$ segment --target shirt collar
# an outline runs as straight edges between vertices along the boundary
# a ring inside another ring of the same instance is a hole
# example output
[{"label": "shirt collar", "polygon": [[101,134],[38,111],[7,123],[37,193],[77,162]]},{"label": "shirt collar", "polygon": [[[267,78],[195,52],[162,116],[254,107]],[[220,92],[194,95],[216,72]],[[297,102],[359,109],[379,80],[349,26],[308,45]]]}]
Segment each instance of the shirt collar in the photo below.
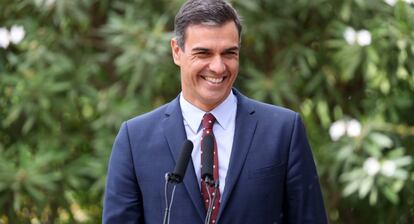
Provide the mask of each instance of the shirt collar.
[{"label": "shirt collar", "polygon": [[[212,113],[216,119],[216,121],[223,129],[227,129],[232,119],[236,114],[231,112],[236,111],[237,103],[237,99],[232,91],[231,91],[227,98],[223,102],[213,109],[210,113]],[[202,118],[206,112],[200,109],[189,102],[182,96],[182,93],[180,93],[180,105],[182,112],[184,120],[187,123],[194,133],[197,133],[200,127]]]}]

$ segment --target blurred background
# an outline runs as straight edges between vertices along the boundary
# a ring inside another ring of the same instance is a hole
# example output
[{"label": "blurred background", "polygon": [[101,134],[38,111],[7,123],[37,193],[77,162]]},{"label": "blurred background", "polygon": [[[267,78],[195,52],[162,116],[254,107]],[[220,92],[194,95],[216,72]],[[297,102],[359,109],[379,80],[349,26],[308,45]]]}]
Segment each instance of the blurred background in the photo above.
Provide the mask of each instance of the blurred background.
[{"label": "blurred background", "polygon": [[[122,121],[150,110],[175,98],[180,89],[178,68],[172,62],[169,41],[172,36],[174,16],[184,0],[0,0],[0,224],[15,223],[100,223],[107,164],[113,141]],[[236,86],[248,97],[297,110],[304,119],[317,164],[330,223],[414,223],[414,175],[412,159],[414,155],[414,0],[234,0],[230,1],[243,17],[244,29],[242,40],[240,71]]]}]

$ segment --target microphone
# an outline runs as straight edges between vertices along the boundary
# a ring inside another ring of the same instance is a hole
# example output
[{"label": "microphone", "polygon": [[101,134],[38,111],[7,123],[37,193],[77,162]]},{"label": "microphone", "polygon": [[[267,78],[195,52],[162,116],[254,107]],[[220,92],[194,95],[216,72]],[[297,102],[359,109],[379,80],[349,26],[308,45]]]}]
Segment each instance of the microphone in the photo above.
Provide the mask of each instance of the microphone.
[{"label": "microphone", "polygon": [[167,174],[169,176],[168,179],[169,182],[178,184],[182,182],[190,159],[193,148],[193,144],[190,140],[186,140],[183,145],[182,148],[181,153],[176,165],[173,173]]},{"label": "microphone", "polygon": [[[202,140],[202,146],[201,144],[202,152],[202,158],[201,176],[205,183],[209,200],[209,203],[205,219],[205,224],[210,224],[211,217],[213,209],[214,204],[219,190],[219,180],[214,180],[213,170],[214,158],[214,149],[215,145],[214,135],[210,134],[204,136]],[[213,187],[214,185],[214,189],[213,198],[210,192],[209,186]]]},{"label": "microphone", "polygon": [[[164,215],[163,224],[169,224],[170,220],[170,213],[174,197],[176,186],[176,184],[178,184],[182,182],[189,162],[193,148],[193,144],[190,140],[186,140],[183,144],[181,152],[173,173],[167,172],[165,175],[165,187],[164,191],[165,203],[165,210]],[[170,199],[170,203],[168,203],[168,198],[167,194],[168,188],[168,183],[172,183],[174,184]]]},{"label": "microphone", "polygon": [[202,146],[202,164],[203,164],[201,168],[201,177],[204,181],[210,185],[212,185],[214,181],[213,171],[214,155],[214,135],[210,134],[203,137],[202,143],[201,148]]}]

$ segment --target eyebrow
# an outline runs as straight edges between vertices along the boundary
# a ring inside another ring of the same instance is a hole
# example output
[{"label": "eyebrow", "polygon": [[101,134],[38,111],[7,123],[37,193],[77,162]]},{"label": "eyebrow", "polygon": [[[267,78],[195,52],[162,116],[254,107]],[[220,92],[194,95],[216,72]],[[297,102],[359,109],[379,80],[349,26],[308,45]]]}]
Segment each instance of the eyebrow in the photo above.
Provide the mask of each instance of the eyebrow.
[{"label": "eyebrow", "polygon": [[195,48],[194,49],[193,47],[192,52],[206,52],[211,51],[207,48],[197,47]]},{"label": "eyebrow", "polygon": [[[209,52],[210,50],[211,49],[200,47],[195,47],[197,48],[193,48],[192,51],[193,52]],[[233,47],[231,47],[224,50],[223,52],[238,51],[239,49],[239,47],[235,46]]]},{"label": "eyebrow", "polygon": [[236,47],[232,47],[225,50],[225,52],[234,51],[238,51],[239,49],[239,47],[235,46]]}]

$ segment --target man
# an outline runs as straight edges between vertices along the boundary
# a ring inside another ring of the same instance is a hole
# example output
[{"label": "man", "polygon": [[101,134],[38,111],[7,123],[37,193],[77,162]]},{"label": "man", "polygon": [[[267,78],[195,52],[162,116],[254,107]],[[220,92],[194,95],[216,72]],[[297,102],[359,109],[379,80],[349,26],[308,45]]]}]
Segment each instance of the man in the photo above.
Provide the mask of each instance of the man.
[{"label": "man", "polygon": [[222,0],[189,0],[182,6],[175,19],[175,37],[171,41],[173,60],[180,67],[182,92],[175,100],[153,111],[124,122],[115,141],[110,161],[104,202],[103,223],[162,223],[165,205],[164,194],[164,174],[173,170],[183,143],[187,138],[194,143],[192,158],[182,184],[177,185],[174,202],[171,213],[171,223],[188,224],[204,223],[208,201],[206,197],[207,188],[201,181],[201,143],[206,133],[214,135],[214,179],[219,180],[220,186],[210,223],[236,224],[245,223],[251,224],[282,223],[327,223],[325,211],[317,174],[311,152],[301,120],[298,114],[287,109],[254,101],[244,96],[232,87],[238,74],[241,28],[240,20],[235,10],[227,3]]}]

